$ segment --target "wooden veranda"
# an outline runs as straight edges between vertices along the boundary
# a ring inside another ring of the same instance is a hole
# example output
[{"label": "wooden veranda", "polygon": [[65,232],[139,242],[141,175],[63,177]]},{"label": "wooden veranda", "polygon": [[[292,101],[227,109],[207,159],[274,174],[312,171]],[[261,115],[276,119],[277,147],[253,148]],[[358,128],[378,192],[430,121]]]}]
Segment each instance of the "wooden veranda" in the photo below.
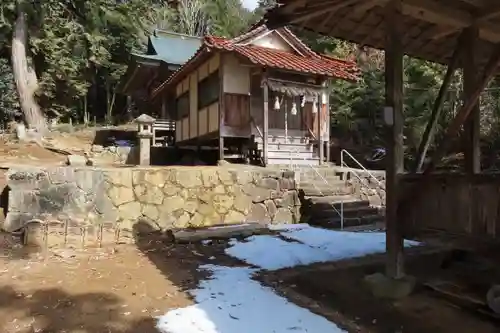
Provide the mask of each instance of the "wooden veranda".
[{"label": "wooden veranda", "polygon": [[[500,183],[495,176],[480,175],[479,122],[480,117],[479,96],[497,72],[500,61],[500,1],[494,0],[279,0],[279,5],[268,12],[265,19],[267,24],[273,27],[292,25],[366,46],[385,50],[385,102],[384,115],[387,122],[388,145],[386,218],[387,246],[387,276],[397,279],[404,276],[403,255],[403,237],[416,238],[430,229],[441,230],[449,234],[455,233],[470,238],[500,240],[500,207],[498,197]],[[448,69],[438,96],[434,104],[433,111],[419,150],[418,163],[412,174],[405,174],[403,154],[403,58],[404,54],[447,65]],[[447,90],[454,72],[461,67],[464,77],[464,99],[463,104],[446,130],[445,135],[431,155],[429,162],[424,163],[426,154],[431,141]],[[434,172],[453,140],[460,136],[464,137],[465,173],[457,175],[438,175]],[[491,200],[484,199],[489,193],[497,193]],[[469,190],[476,194],[464,195]]]}]

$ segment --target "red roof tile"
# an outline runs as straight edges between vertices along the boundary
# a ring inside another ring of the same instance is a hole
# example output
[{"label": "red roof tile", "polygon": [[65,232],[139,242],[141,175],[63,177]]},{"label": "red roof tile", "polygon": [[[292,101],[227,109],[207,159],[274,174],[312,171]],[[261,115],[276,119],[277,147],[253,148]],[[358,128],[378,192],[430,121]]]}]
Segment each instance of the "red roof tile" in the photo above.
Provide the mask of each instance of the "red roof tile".
[{"label": "red roof tile", "polygon": [[298,72],[325,76],[333,78],[356,81],[357,77],[358,68],[355,62],[335,58],[330,56],[317,54],[311,50],[290,31],[286,30],[295,40],[300,42],[300,45],[308,51],[306,55],[302,56],[291,52],[247,44],[239,44],[243,37],[247,37],[256,31],[251,31],[244,35],[231,40],[226,38],[211,36],[206,36],[201,47],[191,59],[153,92],[153,98],[165,86],[175,82],[183,77],[197,61],[203,58],[213,49],[229,52],[234,52],[247,59],[254,64],[272,68],[283,69]]},{"label": "red roof tile", "polygon": [[350,62],[341,60],[326,56],[319,55],[316,57],[305,57],[286,51],[268,48],[252,45],[244,45],[234,44],[229,40],[223,38],[211,36],[207,36],[204,41],[208,46],[218,49],[237,53],[246,58],[253,63],[263,66],[319,75],[323,75],[348,80],[356,80],[357,76],[351,72],[356,68],[355,64]]}]

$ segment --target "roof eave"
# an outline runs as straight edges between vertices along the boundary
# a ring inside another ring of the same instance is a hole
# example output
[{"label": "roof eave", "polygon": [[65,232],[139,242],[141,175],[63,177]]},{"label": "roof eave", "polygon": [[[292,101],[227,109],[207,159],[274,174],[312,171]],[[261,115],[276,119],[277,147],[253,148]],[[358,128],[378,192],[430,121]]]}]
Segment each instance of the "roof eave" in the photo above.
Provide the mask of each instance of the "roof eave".
[{"label": "roof eave", "polygon": [[164,82],[157,88],[152,92],[151,97],[153,99],[157,97],[163,90],[168,89],[173,86],[177,84],[185,78],[192,70],[194,65],[195,69],[197,64],[206,59],[209,55],[214,54],[212,50],[208,45],[204,43],[191,59],[190,59],[183,65]]}]

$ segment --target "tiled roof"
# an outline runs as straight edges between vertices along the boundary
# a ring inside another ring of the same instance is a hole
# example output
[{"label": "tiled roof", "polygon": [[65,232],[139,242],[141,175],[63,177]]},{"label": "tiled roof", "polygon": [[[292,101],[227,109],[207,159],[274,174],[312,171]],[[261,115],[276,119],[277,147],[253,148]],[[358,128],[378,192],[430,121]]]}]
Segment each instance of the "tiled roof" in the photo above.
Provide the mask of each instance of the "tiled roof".
[{"label": "tiled roof", "polygon": [[252,63],[266,67],[276,68],[305,73],[320,75],[348,80],[356,80],[356,76],[351,71],[357,67],[354,63],[340,60],[330,57],[318,55],[314,57],[305,57],[286,51],[268,48],[252,45],[241,45],[232,43],[231,41],[220,37],[207,36],[205,39],[205,44],[210,47],[225,51],[235,52],[251,61]]},{"label": "tiled roof", "polygon": [[358,79],[357,73],[358,68],[355,62],[339,59],[325,55],[321,55],[316,53],[311,50],[291,32],[287,28],[286,32],[292,37],[294,43],[298,41],[300,46],[306,50],[307,54],[303,56],[287,51],[263,47],[250,44],[238,44],[241,41],[260,31],[261,27],[256,29],[234,39],[228,39],[220,37],[210,36],[205,36],[202,45],[194,55],[176,72],[153,92],[153,97],[167,85],[176,83],[184,77],[198,61],[204,58],[214,50],[226,52],[233,52],[247,59],[254,64],[270,68],[282,69],[297,72],[355,81]]}]

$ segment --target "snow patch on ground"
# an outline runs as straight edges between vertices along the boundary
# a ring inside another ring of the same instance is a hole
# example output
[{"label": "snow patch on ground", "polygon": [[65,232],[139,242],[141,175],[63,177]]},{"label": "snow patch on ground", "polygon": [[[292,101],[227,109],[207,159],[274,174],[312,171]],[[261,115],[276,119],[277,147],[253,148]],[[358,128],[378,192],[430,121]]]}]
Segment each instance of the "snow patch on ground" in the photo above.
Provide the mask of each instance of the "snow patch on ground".
[{"label": "snow patch on ground", "polygon": [[[284,298],[275,294],[273,290],[252,279],[252,275],[259,269],[244,267],[237,268],[208,265],[200,268],[210,271],[212,275],[210,279],[202,281],[197,289],[190,291],[197,304],[181,309],[174,310],[159,318],[157,327],[161,333],[322,333],[336,333],[345,332],[324,318],[291,303]],[[261,269],[273,270],[307,264],[352,258],[385,251],[385,233],[367,233],[344,232],[321,229],[302,224],[293,226],[282,225],[272,227],[279,235],[261,235],[248,237],[243,241],[231,239],[225,253]],[[416,246],[418,242],[406,242],[405,246]]]},{"label": "snow patch on ground", "polygon": [[308,310],[297,306],[284,298],[277,295],[270,289],[251,279],[254,269],[246,268],[234,268],[209,265],[201,267],[212,272],[212,277],[201,282],[199,288],[191,292],[197,304],[181,309],[174,310],[159,318],[157,327],[161,333],[263,333],[328,333],[338,333],[345,332],[324,318],[314,314]]},{"label": "snow patch on ground", "polygon": [[[279,232],[281,236],[290,240],[292,242],[272,236],[253,236],[248,238],[243,242],[231,242],[226,254],[250,264],[266,270],[274,270],[308,264],[354,258],[376,253],[381,253],[385,251],[385,233],[377,232],[368,233],[336,231],[310,227],[303,227]],[[416,242],[405,241],[405,246],[414,246],[420,244]]]},{"label": "snow patch on ground", "polygon": [[313,262],[324,262],[329,260],[329,254],[323,250],[314,248],[297,242],[289,242],[273,236],[263,235],[261,236],[252,236],[247,238],[245,242],[236,242],[226,249],[225,253],[233,257],[260,268],[268,270],[275,270],[283,268],[309,264]]}]

